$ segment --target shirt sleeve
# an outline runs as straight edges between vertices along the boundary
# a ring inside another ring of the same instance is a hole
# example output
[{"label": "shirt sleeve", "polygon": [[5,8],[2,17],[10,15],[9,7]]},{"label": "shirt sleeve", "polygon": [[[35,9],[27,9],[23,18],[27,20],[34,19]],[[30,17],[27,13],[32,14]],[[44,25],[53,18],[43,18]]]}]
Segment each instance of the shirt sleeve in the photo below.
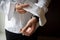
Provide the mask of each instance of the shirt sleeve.
[{"label": "shirt sleeve", "polygon": [[8,7],[9,9],[9,5],[10,3],[8,1],[4,0],[2,0],[0,4],[0,11],[1,9],[3,13],[6,14],[10,11],[9,10]]},{"label": "shirt sleeve", "polygon": [[46,22],[45,14],[48,10],[47,6],[48,8],[48,4],[50,0],[49,1],[47,0],[38,0],[38,2],[33,4],[32,5],[29,9],[29,7],[25,9],[27,11],[33,14],[34,15],[39,17],[39,24],[40,26],[44,26],[44,25]]},{"label": "shirt sleeve", "polygon": [[0,11],[3,12],[4,12],[3,5],[4,7],[5,2],[2,0],[0,3]]},{"label": "shirt sleeve", "polygon": [[15,5],[15,3],[9,0],[2,0],[0,4],[0,8],[1,12],[2,12],[6,15],[8,16],[8,20],[9,20],[13,17]]}]

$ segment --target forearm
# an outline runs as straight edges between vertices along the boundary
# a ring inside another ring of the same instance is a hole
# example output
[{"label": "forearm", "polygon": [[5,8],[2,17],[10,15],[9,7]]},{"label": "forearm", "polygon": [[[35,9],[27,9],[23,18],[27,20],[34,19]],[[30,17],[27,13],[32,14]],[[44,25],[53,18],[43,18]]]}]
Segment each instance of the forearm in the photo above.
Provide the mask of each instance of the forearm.
[{"label": "forearm", "polygon": [[35,18],[36,21],[39,22],[39,17],[34,15],[33,14],[32,18]]}]

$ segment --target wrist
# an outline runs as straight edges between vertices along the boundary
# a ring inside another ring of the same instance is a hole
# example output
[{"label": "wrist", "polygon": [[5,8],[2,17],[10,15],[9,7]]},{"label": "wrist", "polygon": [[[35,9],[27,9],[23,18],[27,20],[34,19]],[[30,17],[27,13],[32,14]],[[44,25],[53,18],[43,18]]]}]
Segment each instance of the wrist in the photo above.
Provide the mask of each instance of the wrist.
[{"label": "wrist", "polygon": [[34,17],[32,17],[33,22],[32,20],[32,22],[37,23],[39,21]]},{"label": "wrist", "polygon": [[33,18],[38,22],[39,21],[39,17],[35,16],[32,16],[32,18]]}]

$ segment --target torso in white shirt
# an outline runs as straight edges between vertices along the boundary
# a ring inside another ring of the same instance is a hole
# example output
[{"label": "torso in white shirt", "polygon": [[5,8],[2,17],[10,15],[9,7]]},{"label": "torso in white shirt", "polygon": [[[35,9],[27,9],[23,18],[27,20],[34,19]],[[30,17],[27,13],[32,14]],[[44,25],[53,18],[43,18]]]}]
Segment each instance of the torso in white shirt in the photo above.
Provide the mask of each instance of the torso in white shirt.
[{"label": "torso in white shirt", "polygon": [[[11,32],[16,33],[20,33],[20,29],[24,27],[28,21],[30,18],[31,20],[32,14],[28,12],[24,14],[20,14],[15,11],[14,14],[12,12],[13,16],[9,21],[8,18],[8,14],[10,13],[5,14],[5,29]],[[10,7],[6,8],[9,9],[9,8]],[[22,0],[21,2],[23,2]],[[7,4],[8,4],[8,3],[7,2]],[[12,10],[12,9],[11,8],[11,10]]]}]

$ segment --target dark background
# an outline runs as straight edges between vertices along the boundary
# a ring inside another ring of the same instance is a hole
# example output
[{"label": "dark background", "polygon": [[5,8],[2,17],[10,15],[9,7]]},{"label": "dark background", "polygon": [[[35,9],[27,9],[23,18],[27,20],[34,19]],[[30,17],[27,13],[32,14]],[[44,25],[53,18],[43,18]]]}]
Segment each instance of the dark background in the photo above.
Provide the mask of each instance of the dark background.
[{"label": "dark background", "polygon": [[47,21],[47,23],[42,27],[38,29],[40,29],[38,33],[40,36],[51,36],[60,37],[60,1],[58,0],[51,0],[50,4],[48,8],[49,10],[46,15]]}]

